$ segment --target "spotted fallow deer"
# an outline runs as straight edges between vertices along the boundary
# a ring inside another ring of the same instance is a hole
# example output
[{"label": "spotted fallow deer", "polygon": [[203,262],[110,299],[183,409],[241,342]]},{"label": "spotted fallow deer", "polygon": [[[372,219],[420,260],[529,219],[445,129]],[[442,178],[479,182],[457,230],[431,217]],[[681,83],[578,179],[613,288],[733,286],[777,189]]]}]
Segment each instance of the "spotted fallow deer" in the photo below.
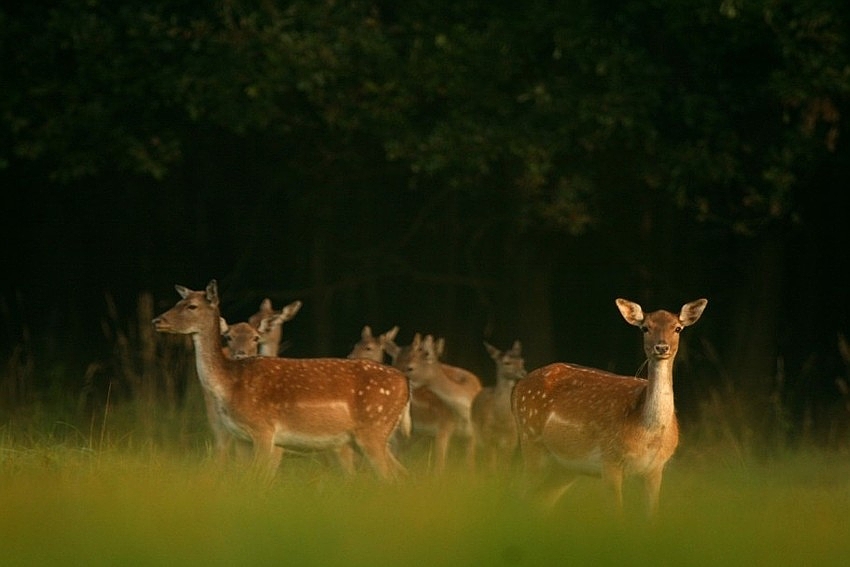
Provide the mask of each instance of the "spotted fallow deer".
[{"label": "spotted fallow deer", "polygon": [[[350,358],[359,358],[371,360],[381,363],[384,363],[387,356],[387,344],[395,344],[394,340],[399,330],[398,326],[393,327],[384,333],[374,337],[370,325],[365,325],[361,331],[361,337],[359,341],[355,343],[347,357]],[[408,406],[399,425],[398,431],[404,438],[409,438],[412,430],[410,404]]]},{"label": "spotted fallow deer", "polygon": [[242,322],[231,324],[227,323],[226,318],[220,317],[220,333],[224,343],[223,347],[225,356],[229,358],[243,358],[258,355],[262,336],[255,327],[246,322]]},{"label": "spotted fallow deer", "polygon": [[494,385],[485,387],[476,395],[471,407],[471,422],[475,443],[471,446],[473,453],[468,460],[473,469],[476,465],[476,451],[479,447],[490,471],[495,472],[501,467],[509,466],[513,460],[518,441],[516,425],[511,409],[511,394],[516,382],[526,376],[521,342],[516,339],[509,350],[501,351],[485,341],[484,345],[496,367],[496,380]]},{"label": "spotted fallow deer", "polygon": [[367,360],[332,358],[295,359],[271,357],[227,358],[221,349],[219,299],[216,281],[212,280],[203,291],[194,291],[180,285],[174,286],[181,298],[172,308],[154,319],[153,324],[158,332],[188,334],[193,340],[197,372],[202,387],[212,395],[228,432],[253,443],[255,464],[268,480],[272,480],[286,447],[322,449],[353,445],[361,451],[381,478],[390,478],[405,470],[389,449],[389,439],[400,420],[410,397],[407,378],[396,369]]},{"label": "spotted fallow deer", "polygon": [[[220,332],[224,342],[223,351],[228,358],[243,358],[253,356],[277,356],[282,338],[282,325],[296,315],[301,306],[301,301],[295,301],[279,311],[272,310],[270,299],[264,299],[258,312],[247,322],[229,324],[224,317],[220,317]],[[250,443],[236,438],[227,431],[218,412],[215,400],[207,390],[203,390],[205,406],[208,419],[213,435],[218,462],[224,462],[234,445],[240,454],[249,454]],[[348,472],[353,469],[353,455],[347,455],[343,448],[338,454],[340,465]]]},{"label": "spotted fallow deer", "polygon": [[265,298],[261,303],[258,311],[248,318],[248,323],[256,329],[260,335],[259,352],[260,356],[279,356],[281,349],[283,323],[294,318],[302,306],[302,302],[298,300],[292,302],[278,311],[273,309],[271,299]]},{"label": "spotted fallow deer", "polygon": [[416,333],[411,344],[407,347],[400,348],[396,345],[387,345],[395,367],[403,370],[410,380],[413,389],[411,400],[411,417],[413,433],[434,437],[435,458],[433,471],[440,473],[445,470],[452,437],[464,439],[466,443],[465,449],[467,461],[475,454],[471,446],[474,442],[470,421],[470,410],[473,400],[482,388],[481,380],[473,373],[465,369],[441,362],[442,342],[434,340],[433,335],[426,335],[424,340],[420,333]]},{"label": "spotted fallow deer", "polygon": [[678,350],[681,330],[699,320],[708,300],[701,299],[685,304],[677,314],[662,310],[645,313],[638,303],[618,298],[616,304],[624,319],[642,331],[644,349],[648,363],[648,379],[616,375],[605,371],[564,363],[554,363],[535,370],[515,386],[512,396],[512,407],[519,431],[520,447],[529,477],[549,468],[549,480],[543,488],[549,504],[553,505],[581,473],[601,476],[612,487],[618,509],[622,511],[622,485],[625,475],[642,476],[646,500],[646,511],[650,519],[656,515],[664,467],[676,449],[679,435],[673,397],[673,362]]},{"label": "spotted fallow deer", "polygon": [[[261,336],[255,327],[246,322],[228,324],[224,317],[220,317],[220,332],[224,343],[222,350],[226,357],[233,359],[250,357],[258,355]],[[221,463],[226,461],[234,445],[240,454],[249,454],[250,445],[247,441],[239,440],[228,431],[220,415],[216,400],[208,390],[202,388],[207,418],[212,432],[217,460]]]},{"label": "spotted fallow deer", "polygon": [[[278,356],[281,349],[283,323],[294,318],[302,306],[301,301],[296,300],[277,311],[273,309],[270,299],[266,298],[261,304],[259,311],[250,317],[249,321],[228,325],[225,319],[221,317],[221,332],[225,342],[225,355],[231,358],[243,358],[249,356]],[[235,446],[240,454],[246,454],[250,448],[250,443],[236,438],[228,432],[223,425],[214,400],[205,389],[204,395],[208,418],[213,433],[219,462],[223,462],[229,453],[231,446]],[[345,473],[353,473],[355,469],[355,454],[349,444],[334,448],[337,462]]]},{"label": "spotted fallow deer", "polygon": [[384,333],[374,337],[370,325],[365,325],[361,331],[361,337],[359,341],[355,343],[347,358],[360,358],[372,360],[376,362],[384,362],[386,358],[386,352],[385,345],[394,340],[399,330],[399,326],[395,326]]}]

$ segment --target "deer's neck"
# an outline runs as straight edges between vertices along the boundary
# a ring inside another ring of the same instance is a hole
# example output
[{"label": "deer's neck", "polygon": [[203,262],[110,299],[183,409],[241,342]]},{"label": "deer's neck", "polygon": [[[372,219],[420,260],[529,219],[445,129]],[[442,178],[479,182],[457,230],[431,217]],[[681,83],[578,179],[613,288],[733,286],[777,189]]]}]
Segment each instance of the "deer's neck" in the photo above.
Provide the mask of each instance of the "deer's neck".
[{"label": "deer's neck", "polygon": [[263,342],[258,349],[258,355],[268,357],[277,357],[279,353],[279,347],[278,343],[273,343]]},{"label": "deer's neck", "polygon": [[642,411],[642,423],[647,429],[652,430],[663,428],[669,425],[675,418],[674,396],[673,389],[673,359],[664,360],[650,360],[648,370],[648,383]]},{"label": "deer's neck", "polygon": [[513,380],[499,376],[497,376],[496,383],[494,389],[494,391],[497,397],[503,397],[510,398],[515,383]]},{"label": "deer's neck", "polygon": [[265,336],[259,347],[259,356],[276,357],[279,355],[280,345],[282,338],[282,325],[274,325]]},{"label": "deer's neck", "polygon": [[[222,350],[220,336],[217,326],[209,330],[192,334],[195,353],[197,373],[202,386],[207,390],[219,401],[225,401],[229,400],[231,378],[228,372],[228,361]],[[216,322],[218,319],[218,314],[216,314]]]},{"label": "deer's neck", "polygon": [[428,387],[451,408],[458,415],[464,420],[468,420],[470,416],[471,398],[461,385],[454,382],[446,373],[442,366],[438,363],[429,368],[428,374],[429,376]]}]

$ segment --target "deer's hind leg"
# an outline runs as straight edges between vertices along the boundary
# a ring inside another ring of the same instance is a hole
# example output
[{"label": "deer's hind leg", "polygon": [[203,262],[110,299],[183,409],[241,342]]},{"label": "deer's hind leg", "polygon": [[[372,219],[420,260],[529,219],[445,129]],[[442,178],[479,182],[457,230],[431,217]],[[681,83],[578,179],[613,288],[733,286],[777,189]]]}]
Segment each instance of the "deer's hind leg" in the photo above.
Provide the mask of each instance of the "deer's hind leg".
[{"label": "deer's hind leg", "polygon": [[355,435],[354,441],[381,479],[389,480],[406,472],[405,468],[396,458],[391,451],[389,440],[392,434],[392,430],[388,431],[381,429],[367,429],[358,431]]}]

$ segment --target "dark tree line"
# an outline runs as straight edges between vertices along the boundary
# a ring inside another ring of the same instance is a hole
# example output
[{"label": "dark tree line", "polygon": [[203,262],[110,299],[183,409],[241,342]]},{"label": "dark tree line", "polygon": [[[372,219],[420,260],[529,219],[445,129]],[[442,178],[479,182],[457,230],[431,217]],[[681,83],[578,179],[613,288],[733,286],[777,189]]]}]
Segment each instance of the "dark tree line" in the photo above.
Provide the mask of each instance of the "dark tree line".
[{"label": "dark tree line", "polygon": [[846,214],[841,199],[850,175],[842,127],[850,90],[847,5],[819,0],[555,2],[221,2],[59,0],[23,3],[0,10],[3,61],[0,97],[0,175],[8,193],[4,281],[4,344],[30,346],[46,388],[58,380],[74,385],[81,367],[109,352],[101,330],[107,296],[129,317],[141,292],[152,291],[162,308],[174,300],[173,283],[199,288],[215,276],[222,286],[228,319],[246,318],[267,295],[280,304],[302,298],[306,308],[288,327],[293,355],[344,355],[365,323],[380,331],[398,323],[405,338],[420,330],[446,336],[449,358],[485,373],[490,370],[482,339],[505,346],[520,337],[531,368],[559,358],[631,373],[640,365],[639,342],[620,320],[612,301],[618,295],[668,310],[703,295],[711,301],[700,327],[689,331],[679,398],[695,413],[711,392],[725,391],[748,401],[754,422],[770,429],[776,396],[798,430],[842,402],[836,379],[848,376],[836,345],[850,327],[841,281],[848,266]]}]

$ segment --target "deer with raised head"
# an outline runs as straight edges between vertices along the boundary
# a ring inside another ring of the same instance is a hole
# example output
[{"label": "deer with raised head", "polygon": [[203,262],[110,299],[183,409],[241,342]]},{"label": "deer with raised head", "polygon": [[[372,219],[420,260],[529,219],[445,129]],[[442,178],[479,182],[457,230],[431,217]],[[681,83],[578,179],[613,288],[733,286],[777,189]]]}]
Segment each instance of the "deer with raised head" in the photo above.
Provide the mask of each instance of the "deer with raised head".
[{"label": "deer with raised head", "polygon": [[[301,307],[301,301],[295,301],[279,311],[272,310],[270,300],[266,299],[261,305],[260,310],[247,322],[229,324],[224,317],[220,317],[220,332],[224,341],[223,352],[229,358],[243,358],[253,356],[277,356],[282,336],[282,323],[292,319]],[[213,434],[217,457],[221,463],[225,460],[234,444],[241,453],[247,453],[251,445],[245,441],[240,441],[228,432],[222,422],[215,400],[208,391],[202,388],[208,420]],[[338,456],[341,466],[346,470],[351,470],[353,466],[353,456],[346,455],[343,449]]]},{"label": "deer with raised head", "polygon": [[475,442],[471,445],[472,453],[468,459],[473,469],[476,465],[476,450],[481,447],[485,459],[491,472],[496,472],[500,466],[511,465],[518,442],[516,425],[511,408],[511,393],[516,383],[526,375],[521,342],[516,339],[509,350],[502,351],[486,342],[483,344],[496,365],[496,381],[494,385],[485,387],[474,398],[471,408],[471,422]]},{"label": "deer with raised head", "polygon": [[616,305],[624,319],[641,330],[648,371],[647,379],[618,375],[600,370],[566,363],[554,363],[535,370],[515,386],[512,396],[512,407],[519,431],[520,448],[529,478],[536,473],[548,472],[548,504],[553,505],[581,473],[601,476],[612,488],[618,509],[622,511],[622,485],[624,477],[634,475],[642,478],[646,501],[646,512],[650,518],[656,515],[664,467],[677,447],[679,434],[674,405],[673,384],[673,363],[678,350],[681,330],[697,322],[707,305],[707,300],[701,299],[686,303],[677,314],[662,310],[645,313],[639,303],[617,298]]},{"label": "deer with raised head", "polygon": [[220,333],[224,343],[223,347],[225,356],[229,358],[243,358],[258,355],[262,336],[256,328],[247,322],[242,322],[229,324],[224,317],[220,317]]},{"label": "deer with raised head", "polygon": [[367,360],[332,358],[295,359],[260,356],[236,359],[228,359],[221,350],[219,299],[216,281],[212,280],[203,291],[194,291],[180,285],[174,286],[181,298],[172,308],[154,319],[153,324],[158,332],[190,335],[193,341],[197,372],[201,385],[214,399],[223,422],[229,432],[253,443],[255,463],[270,481],[273,477],[286,448],[326,449],[353,446],[362,452],[381,478],[390,478],[405,470],[389,449],[389,439],[400,420],[409,400],[408,379],[396,369]]},{"label": "deer with raised head", "polygon": [[287,305],[278,311],[274,310],[270,298],[265,298],[261,303],[259,310],[248,319],[248,323],[256,328],[261,338],[259,346],[259,355],[264,356],[279,356],[281,349],[283,323],[294,318],[302,306],[302,302],[297,300]]},{"label": "deer with raised head", "polygon": [[[250,318],[248,322],[229,324],[224,317],[220,317],[220,330],[224,343],[224,354],[230,358],[243,358],[253,356],[277,356],[282,338],[282,324],[292,319],[301,307],[301,301],[295,301],[277,312],[272,309],[270,300],[265,299],[260,306],[260,310]],[[237,442],[236,438],[228,432],[222,423],[215,401],[208,391],[203,390],[207,416],[213,434],[218,460],[223,463],[235,442],[240,453],[245,453],[250,447],[246,441]],[[340,463],[347,471],[353,466],[347,456],[340,454]]]},{"label": "deer with raised head", "polygon": [[440,357],[444,343],[437,341],[429,334],[424,339],[416,332],[410,346],[401,348],[394,344],[387,344],[388,351],[393,358],[393,366],[404,371],[410,380],[412,388],[411,405],[412,432],[434,437],[435,454],[434,471],[440,474],[446,467],[451,439],[455,436],[465,439],[467,461],[474,453],[470,446],[474,442],[470,422],[470,410],[473,400],[482,387],[480,379],[473,373],[465,369],[441,362]]},{"label": "deer with raised head", "polygon": [[384,333],[374,337],[370,325],[365,325],[361,331],[361,338],[352,348],[351,352],[347,356],[350,358],[361,358],[383,363],[386,357],[386,353],[385,345],[394,340],[399,330],[399,326],[395,326]]},{"label": "deer with raised head", "polygon": [[[220,333],[224,343],[222,350],[226,357],[234,359],[258,356],[261,336],[255,327],[246,322],[228,324],[224,317],[220,317]],[[219,414],[219,410],[215,399],[209,391],[202,388],[207,418],[212,432],[217,460],[223,463],[229,455],[232,447],[236,446],[240,454],[246,454],[250,448],[250,444],[246,440],[238,441],[226,428]]]},{"label": "deer with raised head", "polygon": [[[394,340],[399,330],[399,326],[395,326],[384,333],[374,337],[370,326],[365,325],[361,331],[361,338],[352,348],[347,358],[358,358],[370,360],[384,364],[387,354],[387,345],[391,344],[395,345]],[[410,437],[412,429],[411,418],[410,403],[404,413],[398,430],[401,435],[406,438]]]}]

